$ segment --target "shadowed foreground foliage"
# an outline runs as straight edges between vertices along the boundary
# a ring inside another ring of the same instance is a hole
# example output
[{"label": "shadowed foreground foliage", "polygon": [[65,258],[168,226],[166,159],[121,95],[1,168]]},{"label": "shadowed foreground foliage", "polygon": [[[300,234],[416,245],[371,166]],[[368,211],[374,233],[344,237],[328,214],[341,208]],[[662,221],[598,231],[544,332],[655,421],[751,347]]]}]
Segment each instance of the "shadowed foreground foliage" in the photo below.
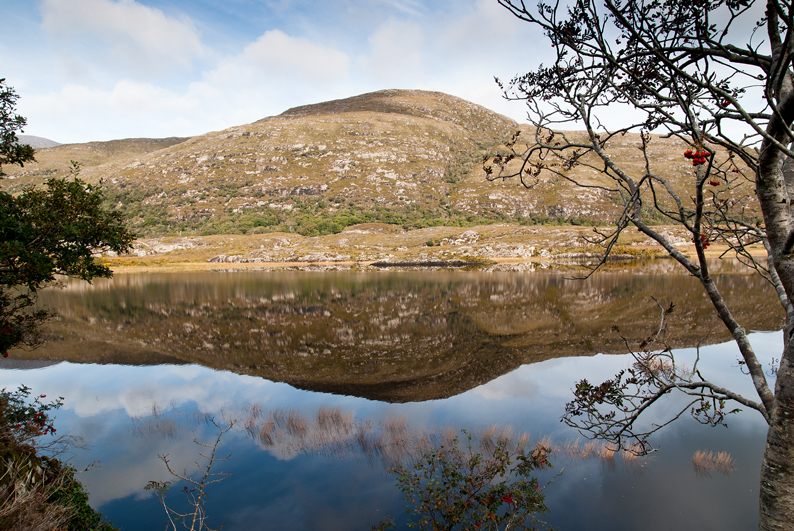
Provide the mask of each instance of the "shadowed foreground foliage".
[{"label": "shadowed foreground foliage", "polygon": [[75,477],[75,468],[45,454],[62,452],[69,441],[66,437],[54,438],[56,432],[48,413],[62,405],[62,399],[50,402],[42,402],[46,395],[41,395],[31,398],[29,388],[22,386],[16,391],[0,390],[0,529],[11,531],[57,530],[80,531],[111,531],[116,528],[102,520],[102,516],[88,504],[88,496],[82,485]]},{"label": "shadowed foreground foliage", "polygon": [[105,210],[102,205],[103,195],[100,187],[87,184],[76,178],[80,167],[75,164],[73,168],[74,179],[50,179],[44,189],[29,188],[17,197],[0,191],[0,330],[0,350],[6,357],[8,349],[20,345],[37,346],[37,326],[53,316],[52,310],[34,309],[39,289],[55,281],[55,275],[69,275],[88,281],[96,277],[112,277],[112,271],[94,259],[96,251],[108,250],[123,254],[129,248],[135,236],[126,229],[120,212]]}]

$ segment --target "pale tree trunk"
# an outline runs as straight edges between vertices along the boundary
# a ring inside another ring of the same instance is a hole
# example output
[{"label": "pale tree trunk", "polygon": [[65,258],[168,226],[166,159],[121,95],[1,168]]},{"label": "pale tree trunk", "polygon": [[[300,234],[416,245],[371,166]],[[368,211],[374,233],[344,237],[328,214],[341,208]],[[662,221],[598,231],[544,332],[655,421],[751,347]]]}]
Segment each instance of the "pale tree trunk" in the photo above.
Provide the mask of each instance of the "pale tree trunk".
[{"label": "pale tree trunk", "polygon": [[[784,333],[784,345],[776,381],[774,405],[772,409],[761,471],[759,529],[763,531],[791,531],[794,527],[794,314],[790,301],[794,300],[794,219],[792,215],[790,190],[794,176],[786,156],[766,140],[762,146],[756,178],[756,193],[763,212],[769,247],[779,283],[778,287],[785,291],[788,300],[783,300],[787,315]],[[781,108],[784,120],[790,124],[794,109],[790,92]],[[779,132],[780,123],[773,119],[768,130],[784,143],[787,136]]]},{"label": "pale tree trunk", "polygon": [[771,417],[761,471],[760,496],[760,518],[759,529],[763,531],[791,531],[794,527],[794,367],[791,361],[794,357],[794,343],[787,339],[779,370],[775,390],[775,398],[776,406]]}]

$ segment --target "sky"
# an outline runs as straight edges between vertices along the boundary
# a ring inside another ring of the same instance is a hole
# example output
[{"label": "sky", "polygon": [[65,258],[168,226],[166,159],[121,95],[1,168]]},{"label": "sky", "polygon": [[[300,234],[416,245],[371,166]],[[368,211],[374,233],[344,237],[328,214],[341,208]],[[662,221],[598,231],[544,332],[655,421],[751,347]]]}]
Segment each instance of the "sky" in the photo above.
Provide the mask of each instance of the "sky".
[{"label": "sky", "polygon": [[17,112],[29,120],[24,133],[66,143],[139,137],[193,136],[274,116],[294,106],[322,102],[390,88],[434,90],[462,97],[524,123],[526,114],[523,102],[504,101],[493,76],[507,80],[536,67],[551,49],[537,29],[517,19],[494,0],[251,0],[0,0],[0,19],[4,21],[4,37],[0,43],[0,76],[18,92]]}]

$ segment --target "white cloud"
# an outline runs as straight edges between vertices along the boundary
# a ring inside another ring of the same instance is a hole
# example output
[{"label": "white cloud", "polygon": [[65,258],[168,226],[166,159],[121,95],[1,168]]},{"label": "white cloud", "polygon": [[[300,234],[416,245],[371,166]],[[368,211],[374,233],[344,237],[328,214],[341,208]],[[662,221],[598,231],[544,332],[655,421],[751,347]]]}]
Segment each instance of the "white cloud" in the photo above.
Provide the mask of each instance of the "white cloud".
[{"label": "white cloud", "polygon": [[[347,49],[327,39],[329,32],[322,32],[323,22],[298,35],[279,28],[267,31],[226,56],[204,48],[193,24],[130,0],[42,0],[43,25],[58,46],[52,47],[61,70],[36,83],[37,91],[24,92],[18,110],[30,119],[27,132],[65,143],[127,137],[188,136],[248,123],[298,105],[315,103],[385,88],[412,88],[436,90],[460,96],[522,121],[526,113],[523,104],[504,102],[492,79],[492,75],[509,76],[527,68],[525,53],[529,26],[514,19],[507,11],[484,0],[430,16],[380,19],[380,24],[354,26],[360,36],[352,41],[343,39]],[[428,10],[413,0],[394,0],[408,10]],[[188,70],[174,68],[195,63],[196,68]],[[364,44],[355,49],[353,41]]]},{"label": "white cloud", "polygon": [[289,107],[331,99],[344,91],[343,87],[349,80],[350,59],[347,54],[337,49],[303,38],[291,36],[279,30],[272,30],[266,32],[247,46],[238,54],[226,57],[219,61],[214,68],[204,73],[201,80],[190,84],[188,91],[183,97],[191,96],[197,114],[189,117],[194,124],[202,124],[199,133],[249,122],[282,112]]},{"label": "white cloud", "polygon": [[478,0],[466,13],[455,12],[455,16],[446,18],[439,26],[436,35],[439,50],[449,56],[482,59],[489,59],[493,64],[515,63],[515,59],[530,62],[537,59],[540,51],[531,37],[531,27],[528,23],[520,21],[495,2],[484,0]]},{"label": "white cloud", "polygon": [[536,396],[539,384],[531,379],[531,375],[526,374],[519,369],[515,371],[502,376],[488,383],[475,388],[470,392],[487,400],[499,401],[506,399],[516,399],[514,398],[528,399]]},{"label": "white cloud", "polygon": [[370,53],[360,58],[358,63],[364,77],[394,84],[395,88],[412,88],[421,86],[421,81],[425,76],[424,31],[418,24],[402,21],[390,18],[376,29],[369,37]]},{"label": "white cloud", "polygon": [[291,37],[278,29],[267,32],[246,47],[238,54],[224,58],[211,70],[204,74],[202,80],[191,84],[190,91],[198,97],[203,94],[210,96],[203,98],[210,113],[228,115],[231,111],[244,121],[228,123],[224,126],[236,125],[281,112],[291,106],[314,102],[303,98],[317,97],[318,93],[333,93],[335,87],[348,79],[349,57],[342,51],[321,45],[304,38]]},{"label": "white cloud", "polygon": [[237,116],[223,116],[231,110],[222,104],[224,100],[220,92],[202,83],[192,84],[183,91],[172,91],[152,83],[122,80],[108,89],[92,87],[80,84],[67,84],[55,91],[30,95],[20,99],[18,109],[28,120],[28,130],[63,143],[117,138],[146,137],[186,136],[208,132],[211,125],[220,128],[233,125]]},{"label": "white cloud", "polygon": [[343,77],[347,74],[350,58],[343,52],[316,44],[304,38],[292,37],[279,30],[271,30],[263,34],[259,39],[247,46],[237,61],[240,65],[266,75],[274,74],[291,78],[300,78],[315,82],[332,80]]},{"label": "white cloud", "polygon": [[190,20],[168,17],[160,10],[145,6],[132,0],[44,0],[41,5],[42,28],[64,48],[59,51],[65,55],[72,53],[82,55],[89,51],[90,55],[102,57],[103,62],[125,67],[138,74],[161,73],[175,67],[187,69],[195,58],[204,56],[207,52],[196,29]]},{"label": "white cloud", "polygon": [[461,84],[465,89],[460,93],[455,95],[472,102],[476,103],[510,118],[519,123],[525,123],[527,120],[527,108],[525,102],[519,101],[510,101],[505,99],[502,92],[493,80],[489,80],[477,86],[468,86]]}]

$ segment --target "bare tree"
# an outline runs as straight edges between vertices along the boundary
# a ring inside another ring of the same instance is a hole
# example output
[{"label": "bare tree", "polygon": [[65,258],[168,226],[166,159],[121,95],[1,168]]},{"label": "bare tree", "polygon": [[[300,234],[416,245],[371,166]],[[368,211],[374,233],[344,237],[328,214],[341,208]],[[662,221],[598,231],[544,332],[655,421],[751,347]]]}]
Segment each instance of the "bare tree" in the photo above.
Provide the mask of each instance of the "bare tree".
[{"label": "bare tree", "polygon": [[[205,488],[209,485],[223,481],[230,473],[210,472],[215,463],[228,461],[230,455],[223,458],[216,457],[216,453],[222,437],[234,427],[235,421],[231,421],[227,427],[222,427],[212,418],[208,419],[218,431],[214,443],[202,443],[194,438],[194,443],[208,450],[208,454],[199,453],[206,461],[202,463],[195,461],[196,466],[201,474],[196,480],[188,474],[186,469],[181,473],[173,469],[167,455],[158,456],[164,463],[169,473],[179,481],[188,483],[183,489],[189,508],[186,512],[182,513],[174,509],[167,504],[165,499],[169,486],[175,481],[150,481],[144,489],[154,491],[168,518],[166,529],[178,530],[177,522],[186,530],[193,531],[213,531],[208,527],[205,503],[207,494]],[[218,530],[223,529],[223,524]]]},{"label": "bare tree", "polygon": [[[681,371],[663,344],[664,325],[644,343],[632,369],[597,387],[581,381],[566,417],[573,424],[592,430],[622,446],[640,442],[642,451],[648,451],[647,434],[634,431],[634,420],[667,392],[678,390],[694,396],[694,414],[709,423],[722,423],[726,403],[732,401],[759,412],[769,424],[760,488],[760,529],[790,529],[794,518],[794,312],[791,302],[794,292],[794,130],[794,72],[794,5],[785,0],[572,0],[566,5],[541,3],[530,9],[522,0],[498,0],[501,5],[544,32],[555,52],[554,62],[501,84],[507,98],[527,101],[534,137],[523,142],[518,133],[507,145],[507,149],[484,163],[490,180],[516,178],[532,189],[545,172],[612,196],[623,207],[612,231],[595,231],[593,241],[603,246],[605,261],[624,229],[632,226],[655,241],[702,284],[716,312],[734,338],[758,396],[747,399],[707,381],[698,371]],[[786,316],[783,349],[773,390],[741,324],[734,317],[711,276],[704,250],[714,241],[726,242],[741,260],[755,269],[773,285]],[[670,165],[648,156],[654,133],[674,140],[682,146],[681,156],[691,161],[694,175],[684,188],[670,178]],[[649,211],[689,231],[697,253],[691,258],[679,251],[667,237],[647,221]],[[640,172],[617,161],[610,148],[633,137],[644,160]],[[582,180],[571,170],[578,166],[591,167],[602,180]],[[756,259],[747,247],[763,243],[767,258]],[[592,417],[606,406],[611,406],[610,417]],[[584,134],[559,132],[565,128],[584,129]],[[748,181],[754,191],[743,197]]]}]

